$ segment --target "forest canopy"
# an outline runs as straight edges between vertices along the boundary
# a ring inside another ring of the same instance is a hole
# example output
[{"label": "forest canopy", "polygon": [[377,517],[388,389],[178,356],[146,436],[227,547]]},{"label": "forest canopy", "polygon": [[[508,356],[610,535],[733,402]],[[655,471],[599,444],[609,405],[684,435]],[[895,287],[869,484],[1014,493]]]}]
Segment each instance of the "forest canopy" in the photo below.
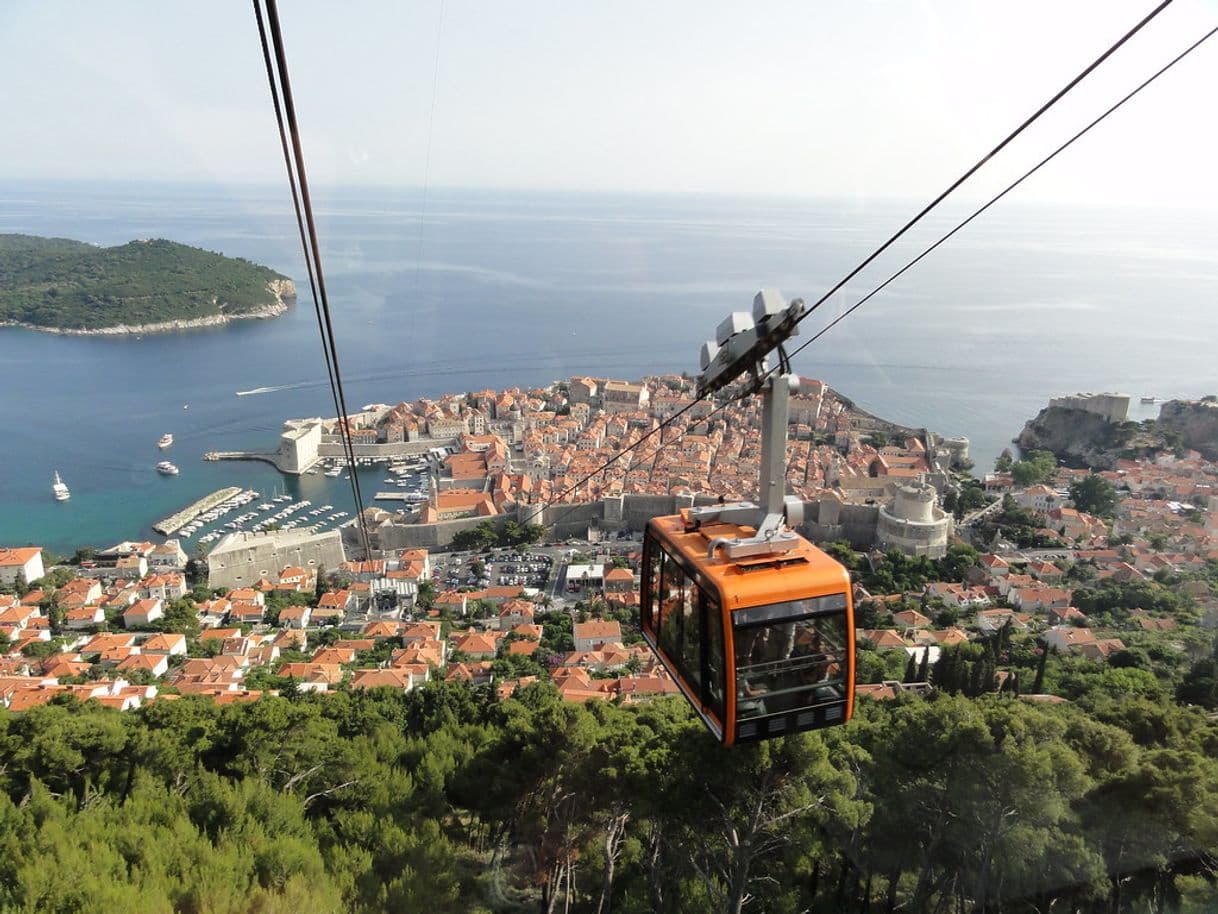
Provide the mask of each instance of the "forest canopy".
[{"label": "forest canopy", "polygon": [[637,705],[564,703],[552,685],[537,682],[504,701],[493,688],[431,682],[407,694],[385,690],[303,694],[223,705],[188,695],[128,713],[62,699],[21,714],[0,714],[0,909],[88,912],[496,912],[853,912],[1211,911],[1218,826],[1218,724],[1200,711],[1135,698],[1097,699],[1089,713],[1070,703],[1043,704],[1000,695],[861,702],[851,725],[727,750],[718,747],[678,697]]}]

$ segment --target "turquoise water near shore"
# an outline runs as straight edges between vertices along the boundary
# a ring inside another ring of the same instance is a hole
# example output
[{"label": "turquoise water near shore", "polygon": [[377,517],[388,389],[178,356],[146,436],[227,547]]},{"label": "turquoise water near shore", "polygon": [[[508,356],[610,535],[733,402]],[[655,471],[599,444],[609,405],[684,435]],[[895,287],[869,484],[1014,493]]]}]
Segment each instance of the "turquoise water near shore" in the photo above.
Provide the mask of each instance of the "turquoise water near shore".
[{"label": "turquoise water near shore", "polygon": [[[697,348],[727,311],[745,309],[762,284],[813,301],[918,207],[890,202],[430,191],[424,215],[417,192],[318,191],[319,226],[349,406],[482,388],[542,384],[577,373],[625,377],[697,369]],[[105,244],[160,236],[261,262],[296,278],[300,304],[280,319],[138,338],[67,337],[0,328],[0,544],[41,543],[59,551],[151,535],[150,523],[214,489],[230,484],[282,491],[350,510],[346,481],[316,476],[286,478],[262,463],[203,463],[206,450],[271,449],[286,416],[334,415],[287,195],[280,187],[192,187],[173,185],[0,184],[0,231],[62,236]],[[1056,209],[1013,204],[993,211],[800,355],[796,370],[823,379],[876,415],[971,438],[979,466],[987,466],[1050,395],[1079,390],[1121,389],[1135,396],[1195,396],[1218,391],[1213,345],[1218,336],[1218,216],[1196,212]],[[809,331],[824,324],[937,235],[929,225],[808,319]],[[56,468],[72,488],[71,502],[53,502],[49,484]],[[160,477],[153,468],[164,455],[180,465],[180,477]],[[361,476],[366,497],[379,487],[379,471]],[[175,434],[175,446],[163,455],[155,443],[165,431]]]}]

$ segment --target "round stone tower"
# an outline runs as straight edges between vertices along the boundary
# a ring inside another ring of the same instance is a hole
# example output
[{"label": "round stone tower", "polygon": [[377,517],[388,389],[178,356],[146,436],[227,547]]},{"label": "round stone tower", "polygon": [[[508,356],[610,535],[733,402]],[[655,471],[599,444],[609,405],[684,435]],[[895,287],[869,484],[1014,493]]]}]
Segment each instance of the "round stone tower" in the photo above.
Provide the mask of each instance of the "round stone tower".
[{"label": "round stone tower", "polygon": [[925,555],[936,559],[946,554],[947,542],[952,530],[953,518],[937,505],[937,494],[934,487],[923,481],[898,486],[890,503],[880,508],[876,534],[877,544],[882,548],[896,548],[910,555]]}]

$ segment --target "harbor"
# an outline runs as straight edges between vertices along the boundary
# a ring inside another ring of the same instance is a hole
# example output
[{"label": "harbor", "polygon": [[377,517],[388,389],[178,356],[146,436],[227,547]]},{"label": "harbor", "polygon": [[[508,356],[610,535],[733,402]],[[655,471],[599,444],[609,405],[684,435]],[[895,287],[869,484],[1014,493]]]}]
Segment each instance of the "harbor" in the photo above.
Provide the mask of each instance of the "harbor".
[{"label": "harbor", "polygon": [[180,511],[152,525],[153,530],[168,537],[187,525],[201,514],[239,494],[243,489],[234,486],[218,490],[194,502]]}]

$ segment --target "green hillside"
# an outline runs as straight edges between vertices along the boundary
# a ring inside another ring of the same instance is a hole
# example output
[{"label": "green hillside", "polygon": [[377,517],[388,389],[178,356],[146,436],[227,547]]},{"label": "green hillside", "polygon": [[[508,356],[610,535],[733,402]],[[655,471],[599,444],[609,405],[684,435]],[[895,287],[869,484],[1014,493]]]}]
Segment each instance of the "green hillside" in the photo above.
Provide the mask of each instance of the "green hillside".
[{"label": "green hillside", "polygon": [[107,248],[65,239],[0,233],[0,322],[14,321],[51,329],[98,330],[110,327],[247,314],[276,304],[278,299],[267,283],[286,278],[261,265],[161,239],[138,241]]}]

